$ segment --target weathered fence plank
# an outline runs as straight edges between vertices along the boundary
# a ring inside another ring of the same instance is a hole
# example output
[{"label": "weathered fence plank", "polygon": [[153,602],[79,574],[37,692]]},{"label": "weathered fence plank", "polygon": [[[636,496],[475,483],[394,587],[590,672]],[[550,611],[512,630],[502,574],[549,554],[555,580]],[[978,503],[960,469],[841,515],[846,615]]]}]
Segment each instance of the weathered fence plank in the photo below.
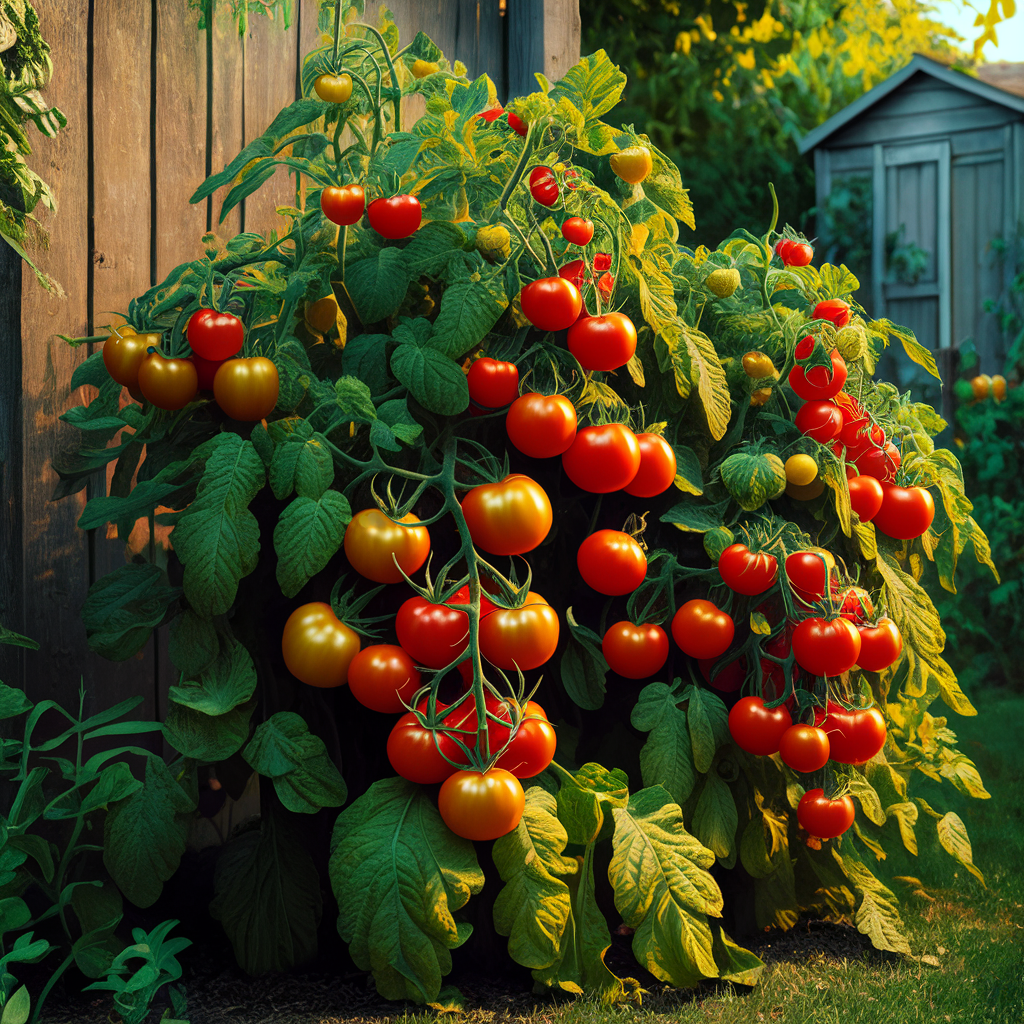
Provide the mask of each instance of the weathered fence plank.
[{"label": "weathered fence plank", "polygon": [[[218,173],[239,153],[244,144],[242,99],[244,76],[242,44],[236,25],[223,5],[219,5],[212,31],[212,46],[209,51],[212,58],[208,114],[211,123],[209,164],[211,173]],[[212,197],[212,227],[221,238],[228,239],[242,230],[241,207],[237,207],[228,214],[223,223],[219,223],[222,202],[228,191],[226,186]]]}]

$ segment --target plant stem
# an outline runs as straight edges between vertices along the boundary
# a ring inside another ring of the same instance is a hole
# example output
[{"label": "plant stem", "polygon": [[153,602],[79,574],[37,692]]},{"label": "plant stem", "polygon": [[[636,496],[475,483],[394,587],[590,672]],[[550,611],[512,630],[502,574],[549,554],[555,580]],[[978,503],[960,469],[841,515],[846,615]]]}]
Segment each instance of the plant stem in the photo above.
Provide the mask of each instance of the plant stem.
[{"label": "plant stem", "polygon": [[342,13],[342,0],[335,0],[334,39],[332,53],[332,65],[337,63],[340,41],[341,11]]},{"label": "plant stem", "polygon": [[50,977],[39,996],[34,1006],[30,1020],[31,1024],[35,1024],[39,1021],[43,1005],[47,997],[55,984],[63,974],[73,960],[74,954],[71,950],[57,969]]},{"label": "plant stem", "polygon": [[358,22],[354,25],[367,29],[377,40],[381,49],[389,70],[395,117],[395,132],[401,132],[401,91],[398,85],[397,76],[393,62],[386,42],[380,32],[375,28],[365,23]]}]

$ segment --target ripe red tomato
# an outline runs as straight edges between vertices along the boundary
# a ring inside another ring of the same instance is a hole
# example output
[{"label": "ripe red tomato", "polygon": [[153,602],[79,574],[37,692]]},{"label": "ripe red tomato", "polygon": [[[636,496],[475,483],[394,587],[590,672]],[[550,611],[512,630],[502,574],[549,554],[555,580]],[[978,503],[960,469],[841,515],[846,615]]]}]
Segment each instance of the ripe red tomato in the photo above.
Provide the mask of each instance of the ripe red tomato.
[{"label": "ripe red tomato", "polygon": [[784,265],[800,267],[809,265],[813,258],[813,248],[807,243],[789,239],[782,239],[776,245],[776,252],[780,257]]},{"label": "ripe red tomato", "polygon": [[697,659],[712,659],[720,657],[729,647],[734,637],[735,627],[732,618],[709,600],[695,599],[686,602],[676,611],[671,624],[671,631],[674,639],[683,652]]},{"label": "ripe red tomato", "polygon": [[849,324],[851,313],[849,304],[840,299],[830,299],[819,302],[815,307],[811,315],[812,319],[822,319],[830,321],[837,330]]},{"label": "ripe red tomato", "polygon": [[[442,754],[457,762],[464,762],[464,756],[452,740],[442,731],[435,732],[422,725],[414,712],[408,712],[398,719],[389,736],[387,747],[388,758],[396,773],[408,780],[420,784],[432,784],[442,782],[458,770],[456,765],[450,764]],[[443,710],[444,705],[438,703],[438,711]]]},{"label": "ripe red tomato", "polygon": [[499,105],[482,112],[478,116],[487,123],[491,123],[504,115],[504,110],[503,106]]},{"label": "ripe red tomato", "polygon": [[633,480],[623,489],[625,493],[639,497],[652,497],[662,493],[670,487],[675,479],[677,468],[676,456],[671,446],[659,434],[643,433],[635,436],[640,450],[640,466]]},{"label": "ripe red tomato", "polygon": [[866,414],[845,420],[839,435],[839,441],[846,447],[848,459],[852,459],[861,453],[873,447],[883,447],[886,442],[886,436],[884,430],[876,424],[872,423]]},{"label": "ripe red tomato", "polygon": [[887,731],[884,717],[878,706],[848,711],[840,705],[830,701],[825,709],[815,708],[815,725],[824,730],[829,737],[831,750],[830,755],[835,762],[858,765],[866,763],[884,747]]},{"label": "ripe red tomato", "polygon": [[669,647],[667,635],[660,626],[653,624],[636,625],[626,619],[607,628],[602,641],[602,652],[612,671],[628,679],[643,679],[654,675],[663,667],[668,657]]},{"label": "ripe red tomato", "polygon": [[639,544],[629,535],[620,531],[604,529],[591,534],[583,541],[578,550],[577,563],[581,575],[588,586],[600,593],[612,596],[621,596],[632,592],[644,581],[647,569],[647,559]]},{"label": "ripe red tomato", "polygon": [[[791,370],[788,377],[789,385],[797,395],[807,401],[822,401],[833,398],[838,395],[846,381],[848,373],[845,361],[837,349],[831,352],[831,371],[823,366],[815,366],[805,371],[803,367],[798,365]],[[810,356],[816,341],[812,336],[807,336],[798,343],[795,350],[797,358],[806,358]]]},{"label": "ripe red tomato", "polygon": [[807,604],[813,604],[822,600],[826,592],[829,574],[835,569],[835,562],[830,553],[821,550],[796,552],[787,556],[785,564],[786,575],[792,591]]},{"label": "ripe red tomato", "polygon": [[158,408],[166,410],[180,410],[194,399],[198,389],[198,377],[195,365],[187,359],[166,359],[155,347],[151,346],[138,368],[138,388],[144,398]]},{"label": "ripe red tomato", "polygon": [[836,800],[826,798],[821,787],[806,792],[800,801],[797,811],[798,822],[810,835],[823,840],[836,838],[846,832],[854,823],[855,809],[852,797],[847,794]]},{"label": "ripe red tomato", "polygon": [[210,361],[194,354],[188,357],[191,362],[195,365],[196,369],[199,389],[206,391],[212,391],[216,373],[223,364],[223,362]]},{"label": "ripe red tomato", "polygon": [[413,659],[416,664],[432,668],[442,668],[450,664],[467,649],[469,622],[467,613],[450,607],[446,604],[434,604],[417,595],[406,600],[397,613],[395,624],[399,644]]},{"label": "ripe red tomato", "polygon": [[779,752],[784,763],[796,772],[809,773],[822,769],[829,759],[830,746],[828,737],[824,731],[816,727],[803,724],[796,724],[788,728],[782,735],[779,745]]},{"label": "ripe red tomato", "polygon": [[614,287],[615,278],[609,273],[603,273],[598,280],[597,287],[603,300],[607,301],[610,297]]},{"label": "ripe red tomato", "polygon": [[570,326],[567,337],[569,349],[585,371],[611,371],[623,366],[631,359],[636,349],[637,339],[636,329],[631,320],[622,313],[613,312],[600,316],[583,316]]},{"label": "ripe red tomato", "polygon": [[553,521],[551,504],[544,489],[532,479],[522,474],[511,474],[499,482],[481,485],[472,489],[462,501],[462,509],[474,545],[491,554],[512,556],[526,553],[537,547],[547,536]]},{"label": "ripe red tomato", "polygon": [[765,553],[752,554],[746,544],[736,543],[726,548],[721,554],[718,561],[718,569],[725,584],[734,592],[749,596],[760,594],[769,589],[774,583],[777,577],[778,564],[775,556]]},{"label": "ripe red tomato", "polygon": [[527,596],[525,605],[516,609],[495,609],[481,619],[479,633],[480,652],[491,664],[506,671],[526,671],[539,667],[551,658],[557,646],[559,634],[558,615],[541,595],[531,591]]},{"label": "ripe red tomato", "polygon": [[521,137],[526,137],[528,130],[527,123],[514,113],[508,113],[508,123],[515,133]]},{"label": "ripe red tomato", "polygon": [[874,477],[865,475],[853,477],[848,483],[852,508],[862,522],[868,522],[873,519],[881,507],[883,496],[882,484]]},{"label": "ripe red tomato", "polygon": [[779,750],[781,737],[792,725],[792,717],[784,705],[769,710],[764,707],[764,701],[759,697],[749,696],[740,699],[730,711],[728,721],[730,734],[740,748],[750,753],[763,756],[774,754]]},{"label": "ripe red tomato", "polygon": [[583,490],[593,493],[609,493],[627,487],[638,474],[641,456],[637,438],[629,428],[619,422],[583,428],[579,430],[572,444],[562,455],[563,468],[570,480]]},{"label": "ripe red tomato", "polygon": [[817,617],[810,617],[799,623],[793,633],[792,646],[797,663],[812,675],[821,676],[838,676],[852,668],[860,654],[860,636],[854,624],[845,618],[826,619]]},{"label": "ripe red tomato", "polygon": [[275,364],[266,357],[227,359],[216,372],[213,386],[214,396],[218,405],[229,418],[245,422],[255,422],[266,418],[274,411],[279,395],[279,375]]},{"label": "ripe red tomato", "polygon": [[557,739],[554,727],[544,718],[524,718],[511,739],[507,748],[494,766],[509,772],[519,779],[532,778],[544,771],[552,761],[556,751]]},{"label": "ripe red tomato", "polygon": [[509,405],[519,397],[519,371],[514,363],[496,360],[488,357],[483,357],[473,362],[468,371],[467,380],[471,400],[481,406],[494,409]]},{"label": "ripe red tomato", "polygon": [[321,208],[324,215],[332,222],[339,225],[353,225],[361,219],[365,210],[365,191],[359,184],[351,184],[343,187],[329,186],[324,188],[321,193]]},{"label": "ripe red tomato", "polygon": [[525,796],[519,780],[505,769],[493,768],[483,774],[477,771],[458,771],[445,780],[438,797],[438,807],[442,818],[450,830],[463,838],[476,841],[485,841],[499,838],[517,827],[525,807]]},{"label": "ripe red tomato", "polygon": [[237,354],[242,348],[244,337],[244,328],[241,319],[229,313],[206,308],[199,310],[190,317],[186,330],[187,339],[192,352],[205,359],[216,362],[225,360]]},{"label": "ripe red tomato", "polygon": [[842,412],[832,401],[809,401],[804,404],[796,414],[795,423],[801,433],[822,444],[826,444],[838,436],[842,428]]},{"label": "ripe red tomato", "polygon": [[529,188],[531,195],[536,202],[547,207],[552,207],[559,199],[559,188],[553,172],[550,167],[539,165],[532,169],[529,176]]},{"label": "ripe red tomato", "polygon": [[863,625],[858,627],[861,637],[861,650],[857,664],[864,670],[878,672],[892,665],[901,655],[903,646],[901,634],[893,621],[887,617],[882,617],[875,626]]},{"label": "ripe red tomato", "polygon": [[564,330],[574,324],[579,317],[582,309],[582,295],[572,282],[562,277],[550,277],[536,280],[526,285],[520,293],[520,301],[523,314],[538,330],[555,331]]},{"label": "ripe red tomato", "polygon": [[592,280],[587,274],[587,265],[585,261],[581,259],[576,259],[562,266],[559,270],[559,276],[571,282],[579,291],[583,288],[585,281]]},{"label": "ripe red tomato", "polygon": [[371,227],[384,237],[390,239],[401,239],[411,235],[419,228],[422,218],[421,206],[418,199],[412,195],[404,194],[386,198],[378,198],[369,205],[367,213]]},{"label": "ripe red tomato", "polygon": [[839,597],[841,604],[840,612],[841,616],[848,619],[857,626],[874,616],[874,606],[868,591],[858,586],[850,586],[843,590]]},{"label": "ripe red tomato", "polygon": [[348,669],[348,685],[354,697],[364,706],[383,713],[407,713],[406,706],[420,686],[420,675],[408,654],[399,645],[379,644],[362,649],[352,660]]},{"label": "ripe red tomato", "polygon": [[[376,507],[358,512],[349,523],[344,536],[344,548],[346,556],[353,569],[365,578],[380,583],[397,583],[403,580],[402,571],[411,576],[425,563],[430,550],[430,535],[425,526],[404,526],[392,520]],[[410,512],[400,522],[404,524],[418,524],[420,519]]]},{"label": "ripe red tomato", "polygon": [[102,356],[106,370],[116,382],[131,389],[137,389],[140,366],[146,357],[150,347],[159,348],[161,337],[158,333],[136,334],[133,328],[124,325],[111,333],[104,343]]},{"label": "ripe red tomato", "polygon": [[361,642],[358,634],[338,619],[329,604],[322,602],[312,602],[301,606],[293,611],[286,622],[282,637],[282,653],[289,672],[304,683],[319,688],[333,688],[345,685],[350,664],[360,650]]},{"label": "ripe red tomato", "polygon": [[595,273],[601,273],[610,270],[611,264],[611,255],[607,253],[597,253],[594,258],[593,265]]},{"label": "ripe red tomato", "polygon": [[[474,697],[468,697],[459,705],[446,712],[442,722],[447,736],[472,750],[476,750],[479,740],[479,724]],[[507,745],[513,721],[511,706],[486,692],[485,699],[487,755],[492,756]],[[465,759],[461,749],[456,759],[463,763]],[[464,687],[465,693],[471,685],[471,679]]]},{"label": "ripe red tomato", "polygon": [[[470,589],[467,583],[457,590],[446,600],[445,604],[453,607],[464,606],[468,607],[470,603]],[[497,607],[489,598],[486,593],[481,588],[480,595],[480,613],[481,617],[487,615]],[[467,618],[467,630],[468,628],[468,616]]]},{"label": "ripe red tomato", "polygon": [[563,238],[572,244],[583,246],[587,245],[593,237],[594,231],[594,225],[591,220],[580,217],[571,217],[564,222],[561,229]]},{"label": "ripe red tomato", "polygon": [[914,486],[906,488],[887,483],[882,483],[883,497],[881,506],[873,520],[876,527],[888,536],[898,539],[912,539],[920,536],[931,526],[935,513],[934,501],[930,492],[923,488]]},{"label": "ripe red tomato", "polygon": [[548,458],[563,454],[571,445],[576,436],[577,418],[575,407],[567,397],[559,394],[547,396],[537,393],[527,393],[515,400],[506,415],[506,428],[510,441],[523,453],[534,458]]},{"label": "ripe red tomato", "polygon": [[901,464],[901,455],[895,445],[890,442],[884,442],[884,447],[871,446],[862,450],[851,459],[849,451],[846,456],[857,468],[861,475],[873,477],[881,482],[890,482],[895,479],[896,472]]}]

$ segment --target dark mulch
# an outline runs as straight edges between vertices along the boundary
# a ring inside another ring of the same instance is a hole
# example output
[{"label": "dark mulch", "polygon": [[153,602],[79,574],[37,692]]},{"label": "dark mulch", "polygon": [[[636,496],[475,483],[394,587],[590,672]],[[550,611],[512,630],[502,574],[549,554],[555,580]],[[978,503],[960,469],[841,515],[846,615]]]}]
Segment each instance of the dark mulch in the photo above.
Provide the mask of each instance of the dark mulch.
[{"label": "dark mulch", "polygon": [[[418,1011],[418,1006],[387,1002],[378,995],[370,977],[352,969],[351,964],[331,950],[311,964],[286,974],[275,973],[252,979],[225,957],[226,943],[197,944],[182,955],[191,1024],[384,1024]],[[798,962],[814,958],[857,959],[877,955],[866,938],[850,925],[816,920],[802,920],[788,932],[771,931],[747,938],[746,945],[767,963]],[[461,991],[464,1008],[477,1020],[495,1024],[518,1021],[551,1004],[551,998],[532,995],[528,972],[493,978],[457,966],[448,980]],[[642,1005],[654,1012],[665,1012],[714,991],[716,982],[687,992],[667,987],[642,970],[631,955],[629,937],[616,935],[605,960],[615,973],[636,978],[647,992]],[[74,993],[72,978],[65,991],[55,990],[48,1001],[42,1024],[102,1024],[111,1004],[103,993]]]}]

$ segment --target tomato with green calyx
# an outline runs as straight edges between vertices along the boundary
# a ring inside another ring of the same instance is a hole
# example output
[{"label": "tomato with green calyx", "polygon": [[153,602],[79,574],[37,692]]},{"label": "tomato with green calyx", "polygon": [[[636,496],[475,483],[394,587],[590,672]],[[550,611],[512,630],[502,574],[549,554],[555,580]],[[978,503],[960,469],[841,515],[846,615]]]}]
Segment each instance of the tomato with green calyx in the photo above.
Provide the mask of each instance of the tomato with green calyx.
[{"label": "tomato with green calyx", "polygon": [[612,171],[621,179],[627,183],[634,184],[642,182],[650,173],[653,167],[652,154],[646,146],[633,146],[612,154],[609,159]]},{"label": "tomato with green calyx", "polygon": [[557,331],[569,328],[577,321],[582,310],[582,297],[577,287],[568,279],[561,277],[550,277],[536,280],[526,285],[520,293],[520,302],[523,314],[534,326],[543,331]]},{"label": "tomato with green calyx", "polygon": [[558,615],[541,595],[531,591],[522,607],[514,609],[495,608],[481,619],[479,633],[480,652],[488,662],[505,671],[531,670],[547,662],[555,652],[559,635]]},{"label": "tomato with green calyx", "polygon": [[422,218],[421,205],[415,195],[401,194],[391,197],[375,199],[366,210],[371,227],[379,234],[388,239],[399,239],[409,237],[419,228]]},{"label": "tomato with green calyx", "polygon": [[343,187],[329,186],[324,188],[321,193],[321,209],[324,215],[335,224],[346,226],[356,224],[362,217],[365,210],[365,192],[361,185],[352,184]]},{"label": "tomato with green calyx", "polygon": [[634,479],[623,489],[625,493],[638,497],[653,497],[666,491],[674,482],[677,470],[677,462],[674,450],[659,434],[643,433],[635,436],[640,450],[640,464]]},{"label": "tomato with green calyx", "polygon": [[665,665],[669,652],[668,636],[660,626],[650,623],[638,625],[626,620],[614,624],[607,629],[602,640],[602,652],[611,670],[627,679],[643,679],[654,675]]},{"label": "tomato with green calyx", "polygon": [[471,400],[481,406],[491,409],[501,408],[515,401],[519,396],[519,371],[514,363],[498,360],[488,357],[481,357],[472,363],[467,374],[467,382]]},{"label": "tomato with green calyx", "polygon": [[631,320],[622,313],[613,312],[598,316],[582,316],[569,327],[567,339],[569,350],[585,371],[611,371],[623,366],[633,357],[637,342],[636,329]]},{"label": "tomato with green calyx", "polygon": [[571,481],[583,490],[593,493],[608,493],[626,488],[635,478],[639,470],[641,455],[637,438],[629,428],[618,422],[584,428],[578,431],[572,444],[562,456],[563,468]]},{"label": "tomato with green calyx", "polygon": [[265,419],[274,411],[279,395],[279,375],[275,364],[266,357],[228,359],[219,368],[214,378],[214,396],[219,406],[230,418],[245,422],[253,422]]},{"label": "tomato with green calyx", "polygon": [[366,579],[385,584],[402,582],[404,573],[410,576],[424,564],[430,551],[430,537],[426,526],[415,525],[421,521],[411,512],[398,522],[394,521],[378,508],[368,508],[357,513],[347,526],[344,538],[344,552],[352,568]]},{"label": "tomato with green calyx", "polygon": [[808,605],[822,600],[826,592],[830,573],[835,570],[835,561],[833,556],[822,548],[792,553],[787,557],[785,564],[786,575],[793,592]]},{"label": "tomato with green calyx", "polygon": [[871,522],[881,507],[883,496],[882,484],[872,476],[865,475],[852,477],[848,482],[852,510],[857,514],[861,522]]},{"label": "tomato with green calyx", "polygon": [[339,75],[329,74],[322,74],[317,77],[314,83],[314,90],[321,99],[327,102],[338,104],[344,103],[351,97],[353,85],[351,76],[345,72]]},{"label": "tomato with green calyx", "polygon": [[786,459],[785,468],[787,483],[799,487],[805,487],[813,483],[818,476],[818,466],[816,462],[811,456],[804,454],[796,454]]},{"label": "tomato with green calyx", "polygon": [[775,246],[775,251],[782,261],[784,265],[801,267],[809,265],[813,258],[813,248],[807,243],[798,241],[794,239],[785,238],[779,240]]},{"label": "tomato with green calyx", "polygon": [[112,332],[103,345],[102,356],[105,368],[114,381],[133,390],[138,387],[139,370],[150,349],[158,349],[161,342],[161,335],[157,333],[138,334],[128,325],[124,325]]},{"label": "tomato with green calyx", "polygon": [[871,422],[866,414],[858,416],[852,416],[848,419],[844,413],[844,424],[839,434],[839,441],[846,447],[848,459],[855,457],[859,454],[871,448],[882,448],[886,443],[886,436],[884,430],[879,426]]},{"label": "tomato with green calyx", "polygon": [[551,167],[541,165],[533,168],[529,176],[529,190],[533,199],[542,206],[549,207],[555,205],[559,198],[560,190]]},{"label": "tomato with green calyx", "polygon": [[413,659],[416,664],[432,668],[442,668],[450,664],[467,649],[469,624],[467,613],[445,604],[434,604],[417,595],[405,601],[396,615],[395,626],[399,644]]},{"label": "tomato with green calyx", "polygon": [[573,443],[577,430],[577,416],[575,407],[566,396],[558,394],[548,396],[537,393],[526,393],[513,402],[506,417],[506,429],[510,440],[518,450],[533,458],[550,458],[563,454]]},{"label": "tomato with green calyx", "polygon": [[898,628],[890,618],[884,616],[874,625],[860,625],[861,649],[857,664],[866,671],[879,672],[894,664],[901,655],[903,647],[902,637]]},{"label": "tomato with green calyx", "polygon": [[815,725],[825,731],[829,738],[831,759],[839,763],[859,765],[865,763],[882,750],[887,734],[885,719],[877,705],[864,709],[845,710],[841,705],[829,701],[826,709],[815,708]]},{"label": "tomato with green calyx", "polygon": [[819,617],[810,617],[800,622],[795,629],[792,638],[792,647],[797,663],[812,675],[837,677],[848,671],[857,663],[861,645],[860,636],[855,625],[846,618],[827,619]]},{"label": "tomato with green calyx", "polygon": [[895,479],[895,475],[901,463],[901,456],[899,450],[890,442],[886,442],[884,447],[869,447],[863,450],[850,460],[862,476],[873,477],[884,484]]},{"label": "tomato with green calyx", "polygon": [[882,482],[883,497],[881,506],[873,521],[878,530],[890,537],[903,540],[917,538],[927,531],[933,521],[935,513],[934,501],[930,492],[923,488],[915,486],[905,488]]},{"label": "tomato with green calyx", "polygon": [[814,308],[811,315],[811,319],[821,319],[829,321],[838,329],[846,326],[850,322],[851,312],[849,304],[842,299],[830,299],[819,302]]},{"label": "tomato with green calyx", "polygon": [[[408,712],[397,721],[390,734],[387,743],[387,756],[396,773],[409,781],[424,785],[442,782],[458,770],[457,764],[451,764],[444,757],[463,764],[466,757],[447,734],[441,731],[435,732],[424,726],[414,712]],[[438,712],[444,710],[445,705],[437,703]]]},{"label": "tomato with green calyx", "polygon": [[158,408],[171,411],[182,409],[194,399],[198,390],[198,377],[195,364],[186,359],[166,359],[155,347],[150,346],[138,369],[138,388],[145,399]]},{"label": "tomato with green calyx", "polygon": [[738,701],[730,711],[728,721],[730,734],[740,748],[755,755],[765,756],[777,753],[783,734],[793,725],[790,713],[784,705],[768,710],[761,697],[747,696]]},{"label": "tomato with green calyx", "polygon": [[839,597],[841,604],[840,615],[852,621],[856,626],[874,617],[874,606],[868,591],[858,586],[849,586],[843,590]]},{"label": "tomato with green calyx", "polygon": [[235,355],[241,350],[244,339],[244,329],[242,321],[232,314],[211,309],[200,309],[190,317],[186,330],[187,339],[192,352],[205,359],[212,361],[223,361]]},{"label": "tomato with green calyx", "polygon": [[748,351],[742,358],[742,365],[745,373],[751,378],[756,380],[777,377],[777,372],[771,359],[766,353],[758,351]]},{"label": "tomato with green calyx", "polygon": [[[797,396],[807,401],[825,401],[838,395],[846,381],[848,373],[845,361],[836,349],[831,352],[831,369],[824,366],[813,366],[806,370],[800,365],[795,366],[789,373],[788,380],[790,386]],[[798,343],[795,350],[796,359],[805,359],[810,356],[816,343],[812,336],[807,336]]]},{"label": "tomato with green calyx", "polygon": [[579,246],[585,246],[592,240],[594,232],[594,225],[591,220],[580,217],[571,217],[564,222],[561,229],[563,238],[571,244]]},{"label": "tomato with green calyx", "polygon": [[223,364],[223,361],[210,361],[194,354],[187,358],[196,366],[198,385],[199,390],[212,391],[215,377],[217,372]]},{"label": "tomato with green calyx", "polygon": [[677,611],[672,619],[671,630],[674,640],[683,652],[697,659],[711,659],[720,657],[729,647],[735,635],[735,627],[732,618],[709,600],[696,599],[685,602]]},{"label": "tomato with green calyx", "polygon": [[395,714],[408,712],[407,705],[420,686],[420,675],[408,654],[400,646],[388,644],[377,644],[360,650],[348,665],[348,686],[353,695],[361,704],[378,712]]},{"label": "tomato with green calyx", "polygon": [[842,429],[842,412],[832,401],[808,401],[798,411],[795,418],[795,424],[802,434],[822,444],[826,444],[836,438]]},{"label": "tomato with green calyx", "polygon": [[583,541],[578,550],[577,563],[581,575],[588,586],[600,593],[611,596],[621,596],[632,592],[644,581],[647,569],[646,555],[633,537],[621,531],[603,529],[592,534]]},{"label": "tomato with green calyx", "polygon": [[524,779],[532,778],[544,771],[554,758],[557,742],[555,730],[545,717],[524,717],[511,739],[507,748],[496,763],[495,767],[508,771],[517,778]]},{"label": "tomato with green calyx", "polygon": [[438,806],[442,819],[451,831],[462,838],[474,841],[486,841],[499,838],[516,828],[525,808],[525,797],[522,786],[515,776],[502,768],[493,768],[483,773],[472,770],[459,771],[445,779],[438,797]]},{"label": "tomato with green calyx", "polygon": [[735,543],[726,548],[719,557],[717,566],[724,583],[734,592],[749,596],[760,594],[769,589],[774,583],[777,577],[778,563],[774,556],[765,552],[752,553],[745,543]]},{"label": "tomato with green calyx", "polygon": [[551,528],[553,517],[550,501],[544,489],[530,477],[520,474],[511,474],[499,482],[481,485],[472,489],[462,501],[462,509],[474,545],[491,554],[508,556],[525,554],[541,544]]},{"label": "tomato with green calyx", "polygon": [[282,637],[282,653],[289,672],[303,683],[319,688],[334,688],[345,685],[350,664],[360,650],[361,642],[358,634],[338,619],[329,604],[322,602],[312,602],[301,606],[291,613],[285,625]]},{"label": "tomato with green calyx", "polygon": [[852,797],[847,794],[836,800],[827,799],[821,787],[806,792],[800,801],[797,810],[797,816],[800,826],[812,836],[821,840],[833,839],[843,834],[852,826],[855,815],[855,809]]},{"label": "tomato with green calyx", "polygon": [[784,763],[796,772],[809,773],[820,770],[829,760],[830,746],[828,737],[824,731],[816,727],[805,724],[796,724],[789,727],[782,735],[779,745],[779,753]]}]

